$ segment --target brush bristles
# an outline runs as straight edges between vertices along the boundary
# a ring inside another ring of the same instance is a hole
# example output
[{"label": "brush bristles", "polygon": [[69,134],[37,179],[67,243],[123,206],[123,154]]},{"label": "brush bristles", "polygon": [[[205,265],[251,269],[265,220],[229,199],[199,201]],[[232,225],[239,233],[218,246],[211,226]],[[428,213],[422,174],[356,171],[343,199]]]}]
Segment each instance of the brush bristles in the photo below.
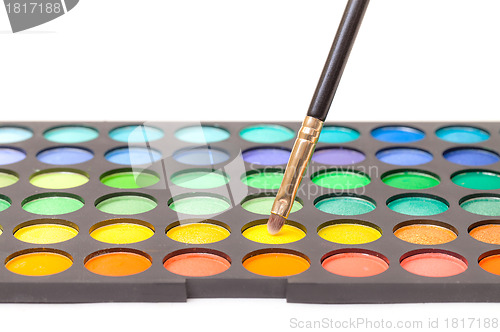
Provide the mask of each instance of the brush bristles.
[{"label": "brush bristles", "polygon": [[275,235],[280,232],[281,228],[282,228],[286,221],[286,219],[282,216],[271,213],[271,214],[267,223],[267,229],[268,231],[271,235]]}]

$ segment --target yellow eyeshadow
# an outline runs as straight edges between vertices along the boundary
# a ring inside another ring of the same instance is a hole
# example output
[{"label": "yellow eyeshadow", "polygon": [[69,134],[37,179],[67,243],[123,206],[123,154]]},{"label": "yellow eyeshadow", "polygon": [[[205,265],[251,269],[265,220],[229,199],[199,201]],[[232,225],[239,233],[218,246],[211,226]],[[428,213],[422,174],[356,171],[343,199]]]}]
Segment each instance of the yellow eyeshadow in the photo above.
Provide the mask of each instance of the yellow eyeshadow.
[{"label": "yellow eyeshadow", "polygon": [[154,235],[154,231],[150,228],[139,224],[129,223],[116,223],[100,227],[91,232],[90,236],[96,240],[101,242],[113,244],[127,244],[139,242],[143,241],[150,238]]},{"label": "yellow eyeshadow", "polygon": [[295,242],[300,240],[306,236],[306,233],[299,228],[289,225],[284,225],[278,234],[274,235],[270,235],[267,229],[267,224],[262,224],[247,228],[242,234],[246,238],[252,241],[260,243],[269,244],[283,244]]},{"label": "yellow eyeshadow", "polygon": [[381,237],[381,233],[377,229],[367,226],[359,224],[333,224],[325,227],[319,230],[318,235],[322,238],[328,241],[341,244],[362,244],[371,242],[376,240]]},{"label": "yellow eyeshadow", "polygon": [[29,243],[36,244],[51,244],[63,242],[71,239],[75,237],[79,232],[74,228],[69,226],[57,224],[37,224],[23,227],[16,231],[14,235],[18,240]]},{"label": "yellow eyeshadow", "polygon": [[68,269],[73,264],[72,260],[65,256],[60,254],[49,252],[35,252],[20,255],[13,258],[6,263],[6,268],[10,271],[17,274],[29,276],[46,276],[62,272]]},{"label": "yellow eyeshadow", "polygon": [[213,224],[207,223],[190,223],[192,224],[181,225],[174,227],[167,232],[167,236],[173,240],[184,243],[191,244],[205,244],[217,242],[222,240],[228,237],[230,233],[227,229],[221,226]]}]

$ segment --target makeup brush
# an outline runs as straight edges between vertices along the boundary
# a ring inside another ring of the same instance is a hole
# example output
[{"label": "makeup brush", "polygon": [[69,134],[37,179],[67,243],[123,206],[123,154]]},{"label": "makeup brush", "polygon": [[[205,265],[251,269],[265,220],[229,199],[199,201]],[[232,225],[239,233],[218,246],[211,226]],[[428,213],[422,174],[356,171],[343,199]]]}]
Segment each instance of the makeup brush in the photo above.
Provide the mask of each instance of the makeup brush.
[{"label": "makeup brush", "polygon": [[281,229],[289,215],[299,186],[315,148],[324,122],[326,118],[356,37],[367,7],[370,0],[349,0],[326,62],[314,94],[306,117],[299,131],[285,171],[283,180],[273,205],[267,225],[268,233],[277,234]]}]

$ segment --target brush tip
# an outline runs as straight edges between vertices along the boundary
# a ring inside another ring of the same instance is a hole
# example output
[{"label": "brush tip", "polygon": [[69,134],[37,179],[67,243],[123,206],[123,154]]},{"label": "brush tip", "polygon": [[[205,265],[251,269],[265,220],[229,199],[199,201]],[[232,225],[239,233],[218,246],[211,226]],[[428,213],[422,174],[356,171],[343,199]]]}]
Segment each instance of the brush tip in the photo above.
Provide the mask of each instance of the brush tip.
[{"label": "brush tip", "polygon": [[286,219],[282,216],[271,213],[271,214],[267,223],[267,228],[268,232],[272,235],[276,235],[281,229],[285,223]]}]

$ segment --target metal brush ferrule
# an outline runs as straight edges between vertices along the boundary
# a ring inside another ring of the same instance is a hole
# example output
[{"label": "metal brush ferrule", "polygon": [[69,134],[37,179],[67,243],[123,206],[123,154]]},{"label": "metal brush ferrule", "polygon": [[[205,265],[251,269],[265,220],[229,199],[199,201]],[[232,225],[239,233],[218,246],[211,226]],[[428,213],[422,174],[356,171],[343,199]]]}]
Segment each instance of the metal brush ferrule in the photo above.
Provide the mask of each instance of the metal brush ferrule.
[{"label": "metal brush ferrule", "polygon": [[323,124],[323,121],[313,117],[307,116],[303,122],[302,126],[299,131],[285,171],[283,180],[273,205],[271,213],[287,218],[289,215],[300,184],[319,138]]}]

